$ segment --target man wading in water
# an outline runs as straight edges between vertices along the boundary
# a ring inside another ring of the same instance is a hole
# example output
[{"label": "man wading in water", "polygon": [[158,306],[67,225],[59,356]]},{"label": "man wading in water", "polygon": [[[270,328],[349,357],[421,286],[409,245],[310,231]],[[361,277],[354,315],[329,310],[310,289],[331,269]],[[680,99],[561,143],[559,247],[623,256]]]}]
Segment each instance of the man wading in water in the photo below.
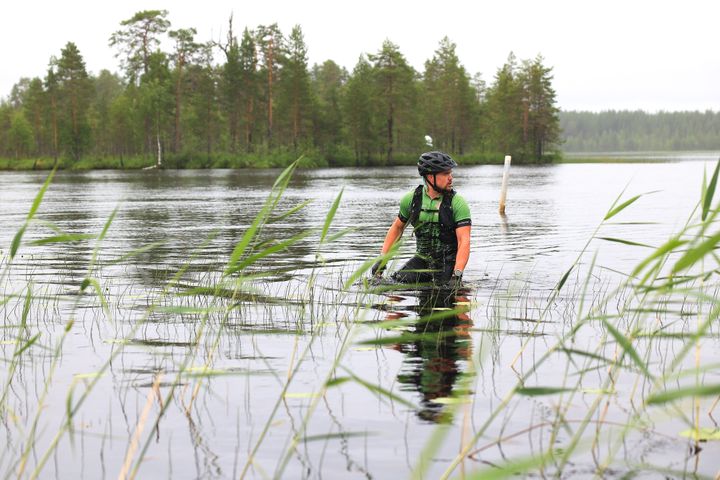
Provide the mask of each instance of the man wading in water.
[{"label": "man wading in water", "polygon": [[[452,169],[458,165],[449,155],[438,151],[432,151],[421,155],[417,164],[419,173],[424,178],[424,184],[404,195],[400,202],[400,211],[387,233],[382,249],[382,254],[386,254],[401,237],[408,222],[413,226],[413,232],[416,237],[417,249],[416,254],[398,271],[390,276],[396,281],[403,283],[432,283],[438,286],[456,288],[460,286],[464,268],[469,260],[470,248],[471,216],[469,208],[465,200],[452,189]],[[377,261],[372,268],[373,276],[381,277],[386,261]]]}]

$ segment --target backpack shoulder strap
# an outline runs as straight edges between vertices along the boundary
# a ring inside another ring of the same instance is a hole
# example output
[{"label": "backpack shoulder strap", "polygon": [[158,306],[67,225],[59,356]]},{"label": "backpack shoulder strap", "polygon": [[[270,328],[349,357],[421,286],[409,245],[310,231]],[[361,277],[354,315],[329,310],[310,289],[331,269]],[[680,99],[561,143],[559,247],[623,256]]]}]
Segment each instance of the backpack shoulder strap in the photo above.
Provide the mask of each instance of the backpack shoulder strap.
[{"label": "backpack shoulder strap", "polygon": [[409,222],[414,226],[417,222],[419,218],[420,212],[422,207],[422,203],[423,185],[419,185],[414,191],[413,198],[411,203],[410,214]]},{"label": "backpack shoulder strap", "polygon": [[450,192],[443,195],[443,198],[440,206],[439,219],[442,227],[449,230],[454,230],[454,216],[452,206],[452,202],[454,197],[456,193],[455,190],[451,190]]}]

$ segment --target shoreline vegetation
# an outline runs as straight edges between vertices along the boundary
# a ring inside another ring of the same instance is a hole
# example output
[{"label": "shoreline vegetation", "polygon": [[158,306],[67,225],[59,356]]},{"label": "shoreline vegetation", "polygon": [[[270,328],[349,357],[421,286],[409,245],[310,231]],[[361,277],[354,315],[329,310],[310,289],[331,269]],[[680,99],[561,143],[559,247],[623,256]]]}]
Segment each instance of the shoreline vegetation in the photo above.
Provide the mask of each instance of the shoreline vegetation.
[{"label": "shoreline vegetation", "polygon": [[[309,154],[298,156],[291,152],[264,154],[232,157],[227,156],[187,158],[168,156],[160,169],[169,170],[233,169],[261,169],[284,168],[296,161],[298,168],[308,169],[319,168],[346,168],[383,167],[388,165],[369,163],[359,165],[352,163],[328,162],[320,156]],[[718,150],[689,150],[685,151],[624,152],[571,152],[553,157],[542,164],[601,163],[646,163],[671,161],[675,156],[689,155],[708,156],[710,160],[716,160],[720,154]],[[85,158],[78,162],[57,161],[57,170],[81,171],[96,170],[143,170],[158,169],[152,162],[152,158],[145,156],[135,156],[123,158]],[[55,161],[51,158],[38,158],[14,159],[0,158],[0,171],[49,171],[55,167]],[[504,155],[466,155],[454,157],[461,166],[488,165],[503,165]],[[416,157],[409,155],[396,160],[395,166],[413,166],[416,162]]]},{"label": "shoreline vegetation", "polygon": [[482,73],[467,72],[450,38],[443,38],[420,70],[410,65],[398,45],[387,39],[372,53],[362,53],[351,71],[331,60],[310,66],[303,30],[299,24],[286,33],[275,24],[238,29],[230,17],[226,38],[200,41],[194,28],[172,29],[166,10],[144,10],[119,23],[119,30],[108,33],[109,53],[119,59],[121,72],[88,73],[82,51],[70,41],[51,58],[45,77],[20,78],[6,99],[0,100],[0,155],[6,168],[49,167],[45,159],[62,160],[61,168],[183,168],[287,166],[304,154],[304,166],[333,166],[398,165],[432,148],[475,162],[491,160],[490,152],[511,153],[515,163],[546,163],[556,158],[559,145],[559,116],[551,69],[540,54],[531,59],[519,59],[512,53],[489,81]]},{"label": "shoreline vegetation", "polygon": [[375,53],[362,53],[351,71],[329,59],[320,64],[308,65],[308,50],[300,24],[283,33],[276,23],[238,30],[230,16],[226,38],[200,42],[194,28],[172,29],[167,10],[144,10],[119,23],[119,29],[108,36],[109,49],[120,62],[120,72],[88,73],[80,48],[70,41],[51,58],[45,77],[19,78],[7,98],[0,98],[0,170],[63,169],[220,168],[286,167],[302,156],[301,167],[393,166],[414,163],[421,151],[443,150],[465,164],[499,164],[508,153],[516,164],[550,163],[561,160],[564,152],[679,150],[720,150],[720,112],[662,112],[650,114],[641,111],[561,112],[553,85],[553,67],[546,65],[541,53],[530,59],[518,59],[511,51],[505,63],[488,79],[486,73],[466,71],[451,39],[445,36],[420,70],[409,64],[399,46],[386,39]]},{"label": "shoreline vegetation", "polygon": [[[161,169],[170,170],[197,169],[255,169],[284,168],[297,161],[299,168],[358,167],[383,167],[382,162],[370,162],[359,164],[351,161],[329,162],[319,154],[299,154],[292,152],[272,152],[274,153],[239,156],[220,155],[209,158],[200,156],[194,158],[169,156],[164,159]],[[101,158],[85,158],[77,162],[73,162],[61,159],[57,162],[57,169],[82,171],[89,170],[141,170],[158,169],[150,156],[133,156],[122,158],[107,157]],[[54,158],[39,158],[13,159],[0,158],[0,171],[47,171],[55,168]],[[503,165],[504,155],[457,155],[453,157],[462,165]],[[417,158],[413,154],[396,158],[394,166],[410,166],[416,164]],[[563,162],[559,157],[551,161]]]}]

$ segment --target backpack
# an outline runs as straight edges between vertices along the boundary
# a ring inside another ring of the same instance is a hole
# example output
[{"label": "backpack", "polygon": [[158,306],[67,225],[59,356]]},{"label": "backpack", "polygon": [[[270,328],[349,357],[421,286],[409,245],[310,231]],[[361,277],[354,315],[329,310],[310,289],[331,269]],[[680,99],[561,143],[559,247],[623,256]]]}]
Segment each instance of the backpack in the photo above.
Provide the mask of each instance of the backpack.
[{"label": "backpack", "polygon": [[[455,228],[454,215],[452,207],[452,201],[456,192],[453,190],[444,194],[439,208],[440,240],[445,244],[452,247],[457,248],[457,238],[455,232]],[[410,212],[409,221],[414,228],[419,227],[419,218],[421,211],[424,185],[419,185],[414,192],[410,208]]]}]

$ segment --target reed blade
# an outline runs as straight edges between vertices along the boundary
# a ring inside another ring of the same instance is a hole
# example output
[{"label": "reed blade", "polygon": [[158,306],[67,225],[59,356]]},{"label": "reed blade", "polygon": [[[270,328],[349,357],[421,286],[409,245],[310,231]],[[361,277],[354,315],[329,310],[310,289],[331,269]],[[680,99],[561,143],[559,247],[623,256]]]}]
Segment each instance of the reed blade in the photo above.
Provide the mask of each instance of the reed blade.
[{"label": "reed blade", "polygon": [[324,243],[324,241],[334,218],[340,203],[343,193],[344,189],[341,190],[334,201],[326,217],[322,230],[320,239],[320,243]]},{"label": "reed blade", "polygon": [[636,195],[618,206],[610,210],[606,215],[603,220],[607,220],[613,217],[619,213],[633,203],[639,199],[643,195]]},{"label": "reed blade", "polygon": [[635,349],[632,345],[630,340],[620,332],[606,319],[602,318],[603,323],[611,334],[622,348],[630,357],[643,374],[648,378],[652,379],[653,377],[640,357]]},{"label": "reed blade", "polygon": [[701,217],[702,221],[706,220],[708,213],[712,204],[712,200],[717,186],[718,177],[720,170],[720,159],[719,159],[710,182],[707,187],[703,189],[703,201]]},{"label": "reed blade", "polygon": [[688,397],[696,397],[715,396],[720,395],[720,384],[713,385],[699,385],[691,387],[685,387],[654,394],[648,397],[646,403],[651,405],[667,403]]},{"label": "reed blade", "polygon": [[50,244],[55,243],[69,243],[87,240],[92,240],[98,237],[94,234],[62,234],[32,241],[30,244],[37,246]]},{"label": "reed blade", "polygon": [[692,266],[715,249],[720,241],[720,233],[717,233],[708,238],[697,246],[688,250],[674,265],[672,271],[674,273],[690,268]]},{"label": "reed blade", "polygon": [[626,240],[612,237],[595,237],[601,240],[603,240],[611,242],[619,243],[631,246],[637,246],[649,248],[656,248],[652,246],[647,244]]},{"label": "reed blade", "polygon": [[536,387],[524,387],[516,389],[516,393],[526,396],[538,396],[553,395],[561,393],[571,392],[575,390],[571,388],[559,387],[548,387],[538,386]]}]

